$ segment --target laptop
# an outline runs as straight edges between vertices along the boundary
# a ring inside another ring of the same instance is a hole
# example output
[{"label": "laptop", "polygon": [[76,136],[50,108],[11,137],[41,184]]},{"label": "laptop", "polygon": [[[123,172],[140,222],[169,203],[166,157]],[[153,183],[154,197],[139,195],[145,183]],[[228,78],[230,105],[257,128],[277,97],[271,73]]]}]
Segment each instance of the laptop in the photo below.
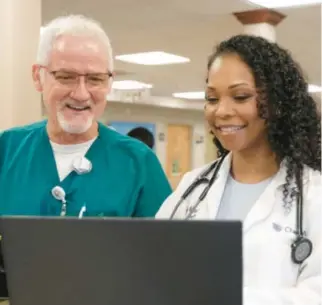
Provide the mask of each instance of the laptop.
[{"label": "laptop", "polygon": [[9,217],[1,219],[2,245],[10,301],[10,305],[193,305],[242,305],[242,227],[241,222],[185,221],[145,219],[63,218],[41,218]]}]

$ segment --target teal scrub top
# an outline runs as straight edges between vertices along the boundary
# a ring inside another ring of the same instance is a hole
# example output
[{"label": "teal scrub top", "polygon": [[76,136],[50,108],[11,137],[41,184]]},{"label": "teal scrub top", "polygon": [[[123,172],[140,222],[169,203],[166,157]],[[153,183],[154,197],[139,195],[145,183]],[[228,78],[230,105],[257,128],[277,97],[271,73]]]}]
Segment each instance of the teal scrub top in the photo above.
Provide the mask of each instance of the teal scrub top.
[{"label": "teal scrub top", "polygon": [[92,164],[92,170],[88,173],[79,175],[74,170],[62,181],[60,181],[53,152],[46,129],[47,120],[27,126],[14,128],[3,132],[0,137],[0,215],[41,216],[59,216],[62,208],[62,202],[54,198],[50,191],[56,186],[61,186],[66,193],[67,211],[66,216],[78,216],[83,206],[87,208],[83,216],[94,217],[153,217],[163,202],[171,192],[171,187],[154,152],[144,144],[136,140],[118,133],[99,123],[99,134],[85,156]]}]

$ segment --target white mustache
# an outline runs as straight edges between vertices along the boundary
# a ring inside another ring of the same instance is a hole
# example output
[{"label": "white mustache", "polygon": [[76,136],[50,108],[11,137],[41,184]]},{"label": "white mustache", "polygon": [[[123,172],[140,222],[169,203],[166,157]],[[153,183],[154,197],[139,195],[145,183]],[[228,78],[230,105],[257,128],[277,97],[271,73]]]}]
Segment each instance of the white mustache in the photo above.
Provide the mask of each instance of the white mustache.
[{"label": "white mustache", "polygon": [[61,103],[61,107],[60,107],[61,109],[67,106],[76,107],[88,107],[92,108],[93,104],[94,103],[90,100],[84,103],[77,102],[70,100],[66,101],[64,101]]}]

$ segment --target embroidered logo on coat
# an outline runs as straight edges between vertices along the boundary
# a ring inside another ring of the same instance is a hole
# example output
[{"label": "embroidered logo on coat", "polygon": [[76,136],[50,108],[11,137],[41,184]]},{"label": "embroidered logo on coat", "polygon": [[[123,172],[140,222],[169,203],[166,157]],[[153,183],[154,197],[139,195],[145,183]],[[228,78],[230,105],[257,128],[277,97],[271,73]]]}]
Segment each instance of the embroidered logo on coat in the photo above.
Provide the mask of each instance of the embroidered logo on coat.
[{"label": "embroidered logo on coat", "polygon": [[[285,226],[285,227],[277,223],[273,222],[272,224],[273,230],[277,231],[275,232],[280,232],[284,231],[286,233],[290,233],[297,234],[297,231],[292,228],[288,226]],[[303,235],[306,236],[306,231],[305,232],[304,230]]]}]

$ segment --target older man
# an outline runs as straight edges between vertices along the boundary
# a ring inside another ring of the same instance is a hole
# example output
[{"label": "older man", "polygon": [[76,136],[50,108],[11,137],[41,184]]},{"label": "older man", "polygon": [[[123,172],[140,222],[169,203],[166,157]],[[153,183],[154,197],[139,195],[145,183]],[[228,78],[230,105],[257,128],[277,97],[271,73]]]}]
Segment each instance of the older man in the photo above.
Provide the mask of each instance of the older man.
[{"label": "older man", "polygon": [[86,216],[152,217],[171,191],[168,181],[155,155],[146,145],[119,134],[97,121],[104,111],[106,103],[106,96],[111,88],[113,76],[113,57],[109,40],[103,29],[94,21],[82,16],[68,16],[53,20],[43,30],[40,40],[37,62],[32,68],[33,79],[36,89],[42,93],[48,119],[28,126],[18,127],[3,132],[0,138],[0,215]]}]

